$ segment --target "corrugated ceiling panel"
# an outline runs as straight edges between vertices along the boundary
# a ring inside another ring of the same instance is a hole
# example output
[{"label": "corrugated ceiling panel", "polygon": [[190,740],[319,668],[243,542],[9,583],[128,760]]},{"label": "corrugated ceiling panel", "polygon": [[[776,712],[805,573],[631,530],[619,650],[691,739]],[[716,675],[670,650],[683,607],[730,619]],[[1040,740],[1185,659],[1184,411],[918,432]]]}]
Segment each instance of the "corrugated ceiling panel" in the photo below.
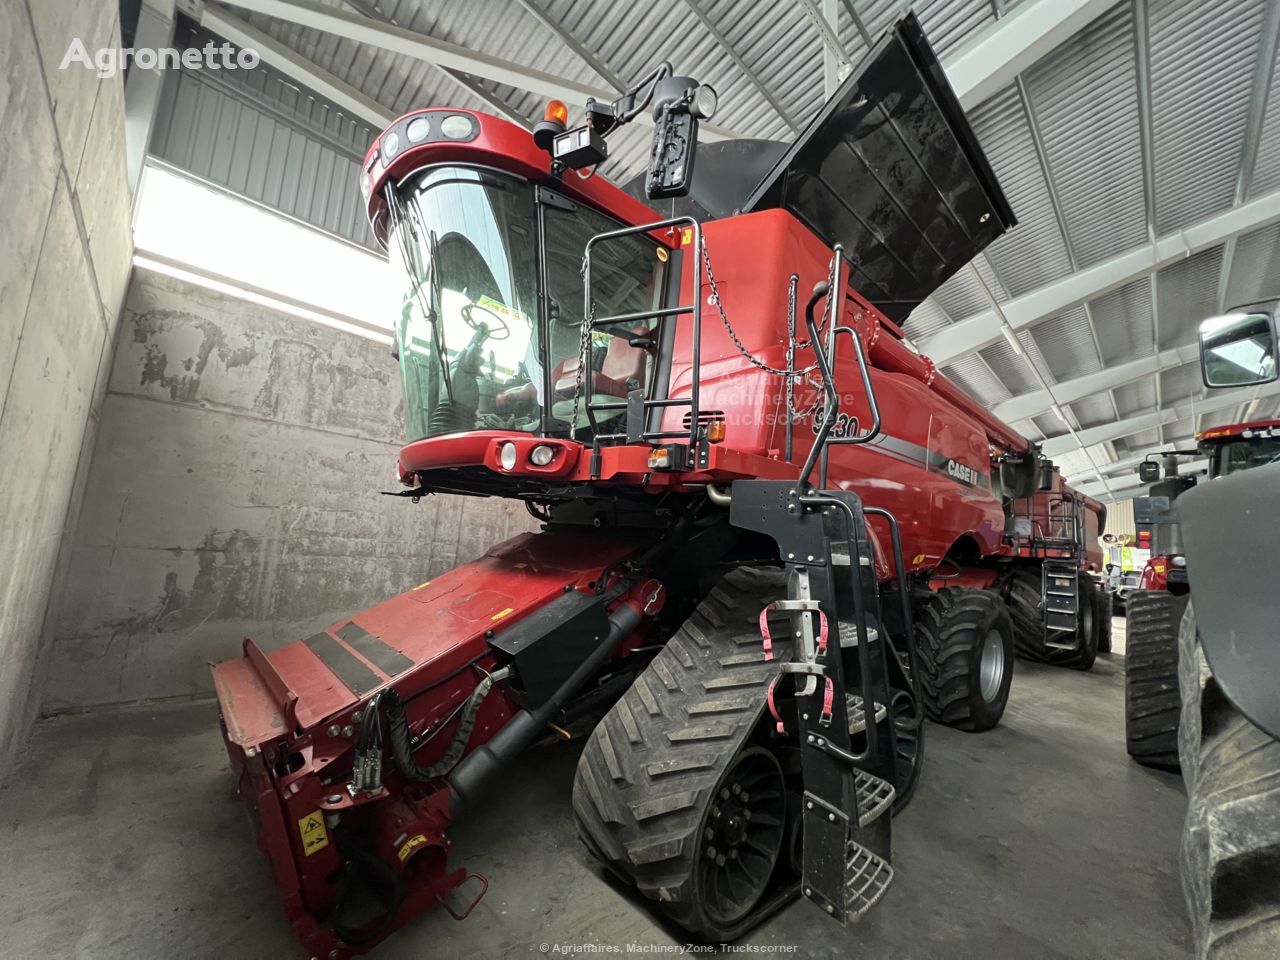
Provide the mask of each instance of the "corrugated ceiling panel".
[{"label": "corrugated ceiling panel", "polygon": [[[954,319],[962,319],[989,308],[988,291],[999,303],[1008,300],[1008,293],[986,261],[984,256],[979,255],[971,264],[978,272],[981,282],[966,265],[938,288],[932,296],[946,313]],[[985,282],[987,290],[982,289]]]},{"label": "corrugated ceiling panel", "polygon": [[1187,364],[1182,366],[1162,371],[1159,375],[1162,406],[1169,408],[1185,401],[1190,397],[1199,398],[1203,393],[1203,389],[1199,364]]},{"label": "corrugated ceiling panel", "polygon": [[1280,187],[1280,57],[1273,66],[1270,84],[1270,95],[1260,133],[1258,150],[1253,179],[1249,187],[1249,196],[1256,196]]},{"label": "corrugated ceiling panel", "polygon": [[1252,78],[1257,58],[1265,0],[1235,0],[1229,3],[1207,3],[1202,0],[1160,0],[1149,5],[1153,121],[1155,152],[1157,229],[1162,234],[1188,225],[1231,206],[1239,163]]},{"label": "corrugated ceiling panel", "polygon": [[1193,340],[1201,322],[1217,312],[1217,291],[1224,248],[1216,246],[1158,271],[1156,288],[1158,300],[1157,317],[1160,349],[1182,345]]},{"label": "corrugated ceiling panel", "polygon": [[1019,222],[1013,229],[988,247],[986,253],[1007,290],[1015,296],[1071,273],[1071,267],[1066,248],[1053,209],[1028,123],[1015,87],[1010,87],[969,113],[969,118]]},{"label": "corrugated ceiling panel", "polygon": [[985,404],[989,405],[1008,398],[1010,394],[1008,390],[977,356],[966,356],[942,368],[942,373],[972,397]]},{"label": "corrugated ceiling panel", "polygon": [[[911,7],[918,17],[935,52],[940,58],[956,49],[995,20],[995,14],[990,0],[917,0]],[[901,11],[907,4],[899,3],[896,8]]]},{"label": "corrugated ceiling panel", "polygon": [[1047,363],[1049,370],[1056,380],[1062,380],[1097,371],[1102,366],[1099,360],[1088,318],[1083,307],[1077,307],[1046,320],[1032,328],[1034,339]]},{"label": "corrugated ceiling panel", "polygon": [[[211,182],[373,250],[380,250],[368,228],[358,187],[359,164],[366,144],[373,139],[374,131],[333,104],[262,64],[250,71],[168,71],[150,148],[154,155]],[[212,34],[183,26],[175,42],[202,45]]]},{"label": "corrugated ceiling panel", "polygon": [[1142,379],[1113,389],[1112,393],[1120,416],[1124,418],[1146,411],[1155,406],[1157,398],[1154,376]]},{"label": "corrugated ceiling panel", "polygon": [[942,307],[932,298],[928,298],[917,306],[908,317],[903,326],[904,331],[908,337],[917,340],[937,332],[951,323],[952,319]]},{"label": "corrugated ceiling panel", "polygon": [[1229,308],[1272,297],[1280,298],[1280,222],[1241,237],[1237,243],[1231,267],[1231,273],[1225,307]]},{"label": "corrugated ceiling panel", "polygon": [[1055,414],[1051,412],[1033,417],[1032,421],[1043,436],[1048,437],[1061,435],[1066,432],[1066,425]]},{"label": "corrugated ceiling panel", "polygon": [[1161,443],[1159,429],[1153,428],[1130,435],[1125,438],[1126,445],[1130,451],[1137,453],[1143,452],[1148,448],[1159,445]]},{"label": "corrugated ceiling panel", "polygon": [[1115,414],[1109,398],[1104,394],[1092,396],[1075,401],[1070,404],[1070,408],[1082,428],[1086,428],[1116,421]]},{"label": "corrugated ceiling panel", "polygon": [[1087,266],[1146,241],[1147,233],[1131,6],[1122,3],[1098,19],[1026,74],[1026,85],[1041,134],[1078,266]]},{"label": "corrugated ceiling panel", "polygon": [[1090,302],[1090,309],[1104,362],[1111,365],[1150,355],[1154,352],[1152,329],[1151,282],[1145,278],[1130,283]]},{"label": "corrugated ceiling panel", "polygon": [[1035,378],[1025,358],[1017,354],[1005,340],[999,340],[979,352],[984,361],[1012,395],[1017,395],[1034,390],[1040,389],[1040,384]]}]

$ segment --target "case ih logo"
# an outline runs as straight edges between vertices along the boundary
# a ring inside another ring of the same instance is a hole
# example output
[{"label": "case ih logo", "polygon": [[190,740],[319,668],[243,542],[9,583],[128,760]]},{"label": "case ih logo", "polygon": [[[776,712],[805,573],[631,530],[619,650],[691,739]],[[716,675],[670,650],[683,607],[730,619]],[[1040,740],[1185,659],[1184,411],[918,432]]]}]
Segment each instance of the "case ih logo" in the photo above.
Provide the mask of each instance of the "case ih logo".
[{"label": "case ih logo", "polygon": [[976,487],[982,485],[984,476],[975,469],[954,459],[947,459],[945,469],[947,474],[953,479],[966,485]]}]

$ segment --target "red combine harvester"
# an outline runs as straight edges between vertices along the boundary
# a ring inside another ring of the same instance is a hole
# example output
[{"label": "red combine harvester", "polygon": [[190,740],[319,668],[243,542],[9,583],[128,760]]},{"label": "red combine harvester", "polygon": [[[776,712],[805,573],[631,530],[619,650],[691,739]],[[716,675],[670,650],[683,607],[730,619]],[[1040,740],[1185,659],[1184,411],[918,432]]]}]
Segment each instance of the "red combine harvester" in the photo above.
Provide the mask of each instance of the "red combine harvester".
[{"label": "red combine harvester", "polygon": [[[228,751],[298,937],[317,958],[358,954],[437,902],[461,918],[477,903],[488,882],[449,863],[449,825],[501,777],[510,759],[558,727],[590,726],[573,789],[573,810],[584,845],[606,867],[698,938],[730,940],[799,894],[842,923],[870,909],[891,882],[889,814],[908,802],[921,770],[925,714],[971,731],[997,724],[1011,684],[1015,624],[1026,651],[1083,664],[1097,647],[1097,593],[1083,570],[1098,567],[1102,506],[1071,491],[1033,445],[964,394],[904,342],[898,321],[1015,220],[914,16],[891,29],[792,146],[740,143],[695,154],[698,123],[714,110],[714,92],[664,65],[613,104],[587,103],[587,123],[569,130],[561,103],[531,133],[495,117],[450,108],[413,111],[387,129],[367,156],[362,183],[375,235],[400,251],[418,308],[406,310],[397,338],[409,439],[398,460],[406,498],[443,493],[521,498],[543,527],[317,634],[266,654],[246,638],[243,657],[213,667]],[[666,219],[593,173],[612,130],[649,108],[655,125],[644,194],[674,203]]]}]

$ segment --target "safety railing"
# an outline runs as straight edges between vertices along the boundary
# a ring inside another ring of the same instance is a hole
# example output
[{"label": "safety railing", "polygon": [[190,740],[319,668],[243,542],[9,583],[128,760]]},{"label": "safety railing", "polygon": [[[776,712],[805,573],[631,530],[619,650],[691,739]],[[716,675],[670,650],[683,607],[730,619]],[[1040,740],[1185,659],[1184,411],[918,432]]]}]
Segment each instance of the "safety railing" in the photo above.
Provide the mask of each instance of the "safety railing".
[{"label": "safety railing", "polygon": [[[706,428],[699,418],[699,378],[701,338],[702,234],[700,224],[693,217],[683,216],[597,234],[587,242],[584,255],[584,287],[586,326],[583,336],[589,339],[595,331],[642,321],[655,321],[654,340],[661,345],[670,341],[664,334],[666,323],[688,314],[692,319],[691,377],[689,396],[676,398],[648,396],[656,387],[656,378],[651,376],[649,385],[630,391],[626,400],[595,401],[593,389],[594,374],[590,344],[578,361],[583,364],[583,388],[586,415],[591,427],[594,445],[624,442],[643,442],[683,439],[694,445],[700,438],[698,433]],[[692,303],[601,317],[595,317],[595,299],[592,283],[592,254],[606,243],[628,237],[687,227],[693,242],[684,246],[693,251]],[[688,407],[688,430],[667,430],[651,427],[654,410]],[[627,429],[622,432],[600,433],[598,413],[626,412]]]}]

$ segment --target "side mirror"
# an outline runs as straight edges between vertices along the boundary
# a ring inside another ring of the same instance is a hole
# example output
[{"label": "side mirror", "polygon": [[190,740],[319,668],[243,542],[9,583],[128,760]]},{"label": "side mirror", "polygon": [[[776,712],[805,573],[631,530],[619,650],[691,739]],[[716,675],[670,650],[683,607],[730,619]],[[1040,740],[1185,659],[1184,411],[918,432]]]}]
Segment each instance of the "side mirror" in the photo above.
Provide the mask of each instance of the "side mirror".
[{"label": "side mirror", "polygon": [[1277,341],[1274,316],[1270,309],[1248,308],[1244,310],[1206,320],[1200,325],[1199,342],[1203,383],[1210,388],[1230,388],[1268,383],[1277,380]]},{"label": "side mirror", "polygon": [[1160,465],[1152,461],[1143,461],[1139,466],[1138,472],[1139,478],[1143,483],[1150,483],[1158,481],[1160,477]]}]

